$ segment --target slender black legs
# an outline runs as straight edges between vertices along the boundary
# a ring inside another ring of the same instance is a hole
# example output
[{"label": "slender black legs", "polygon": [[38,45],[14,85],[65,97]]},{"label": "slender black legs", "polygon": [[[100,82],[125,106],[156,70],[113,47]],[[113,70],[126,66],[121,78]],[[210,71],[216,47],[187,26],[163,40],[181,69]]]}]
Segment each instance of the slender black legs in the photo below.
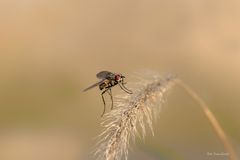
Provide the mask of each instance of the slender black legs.
[{"label": "slender black legs", "polygon": [[[111,101],[112,102],[111,105],[111,111],[113,108],[113,98],[111,88],[105,88],[105,90],[101,93],[102,99],[104,105],[103,112],[101,116],[102,118],[105,113],[106,107],[105,98],[104,100],[104,95],[106,92],[110,95]],[[132,91],[128,89],[124,86],[124,83],[119,83],[120,88],[124,91],[129,94],[132,94]]]},{"label": "slender black legs", "polygon": [[101,93],[102,99],[104,105],[103,112],[101,116],[102,117],[104,115],[106,107],[105,99],[104,98],[104,94],[107,92],[110,96],[112,102],[111,105],[111,111],[113,108],[113,98],[111,88],[108,88],[106,89]]},{"label": "slender black legs", "polygon": [[100,116],[102,117],[104,115],[106,106],[105,100],[103,94],[107,91],[109,90],[107,89],[105,90],[101,93],[101,94],[104,106],[102,115]]},{"label": "slender black legs", "polygon": [[125,87],[123,82],[121,83],[119,83],[120,88],[124,91],[129,94],[132,94],[133,92]]},{"label": "slender black legs", "polygon": [[112,102],[111,105],[111,111],[113,108],[113,98],[111,88],[109,88],[109,90],[108,94],[110,95],[111,101]]}]

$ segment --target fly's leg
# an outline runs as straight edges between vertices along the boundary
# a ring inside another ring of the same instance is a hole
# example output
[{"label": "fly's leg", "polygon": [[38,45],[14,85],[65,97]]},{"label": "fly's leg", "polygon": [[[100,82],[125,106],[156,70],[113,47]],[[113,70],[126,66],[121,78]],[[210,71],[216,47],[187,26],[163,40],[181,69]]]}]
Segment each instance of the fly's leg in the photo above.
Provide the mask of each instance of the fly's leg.
[{"label": "fly's leg", "polygon": [[111,111],[113,108],[113,100],[111,88],[109,88],[108,93],[110,96],[112,102],[111,107]]},{"label": "fly's leg", "polygon": [[102,118],[105,112],[106,105],[105,100],[103,94],[107,91],[109,90],[107,89],[105,89],[101,94],[104,105],[104,106],[103,112],[101,116]]},{"label": "fly's leg", "polygon": [[132,94],[133,92],[125,87],[124,84],[125,83],[119,83],[120,88],[124,91],[129,94]]}]

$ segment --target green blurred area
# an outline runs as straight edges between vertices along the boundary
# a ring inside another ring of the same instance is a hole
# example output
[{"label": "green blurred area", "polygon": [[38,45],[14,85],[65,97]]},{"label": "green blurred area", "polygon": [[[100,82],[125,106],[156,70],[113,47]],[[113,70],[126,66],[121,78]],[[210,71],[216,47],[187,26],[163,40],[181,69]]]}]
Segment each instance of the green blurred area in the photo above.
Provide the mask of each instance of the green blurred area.
[{"label": "green blurred area", "polygon": [[[95,74],[102,70],[120,72],[126,75],[129,82],[134,80],[130,76],[136,71],[148,69],[161,73],[166,72],[176,73],[180,78],[191,86],[207,103],[240,155],[240,124],[239,120],[240,110],[240,84],[240,2],[234,0],[190,1],[186,0],[162,1],[153,0],[125,1],[72,1],[35,1],[31,0],[19,1],[0,1],[0,21],[1,25],[0,34],[0,120],[0,159],[7,160],[66,159],[70,160],[85,159],[90,152],[94,137],[99,134],[101,130],[100,126],[102,107],[100,92],[97,88],[82,94],[81,90],[97,81]],[[225,152],[223,147],[198,105],[178,87],[174,87],[170,92],[167,103],[161,113],[159,121],[155,123],[155,137],[151,136],[150,131],[144,142],[138,141],[130,155],[130,159],[165,159],[228,159],[228,157],[208,157],[207,152]],[[115,95],[119,92],[117,86],[113,90]]]}]

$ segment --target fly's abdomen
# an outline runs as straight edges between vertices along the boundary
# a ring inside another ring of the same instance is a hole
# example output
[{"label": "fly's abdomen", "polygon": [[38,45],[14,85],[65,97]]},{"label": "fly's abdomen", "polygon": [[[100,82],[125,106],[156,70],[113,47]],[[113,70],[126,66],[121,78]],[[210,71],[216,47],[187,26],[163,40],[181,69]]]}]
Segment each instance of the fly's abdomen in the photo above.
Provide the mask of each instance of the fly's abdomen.
[{"label": "fly's abdomen", "polygon": [[112,80],[107,80],[105,81],[99,85],[99,89],[102,90],[106,88],[110,88],[116,85],[118,83],[116,81]]}]

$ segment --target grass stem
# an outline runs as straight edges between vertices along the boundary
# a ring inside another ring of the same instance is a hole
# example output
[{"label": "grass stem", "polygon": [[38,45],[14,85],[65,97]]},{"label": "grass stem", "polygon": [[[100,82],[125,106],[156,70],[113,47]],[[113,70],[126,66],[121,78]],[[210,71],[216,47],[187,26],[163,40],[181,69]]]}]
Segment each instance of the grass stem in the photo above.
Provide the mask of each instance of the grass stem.
[{"label": "grass stem", "polygon": [[207,105],[193,89],[185,83],[179,79],[175,79],[174,81],[186,91],[199,105],[202,109],[206,117],[214,130],[216,134],[219,138],[223,144],[225,149],[228,154],[229,152],[229,159],[232,160],[238,160],[237,155],[234,149],[234,148],[230,142],[223,129],[220,125],[216,118]]}]

